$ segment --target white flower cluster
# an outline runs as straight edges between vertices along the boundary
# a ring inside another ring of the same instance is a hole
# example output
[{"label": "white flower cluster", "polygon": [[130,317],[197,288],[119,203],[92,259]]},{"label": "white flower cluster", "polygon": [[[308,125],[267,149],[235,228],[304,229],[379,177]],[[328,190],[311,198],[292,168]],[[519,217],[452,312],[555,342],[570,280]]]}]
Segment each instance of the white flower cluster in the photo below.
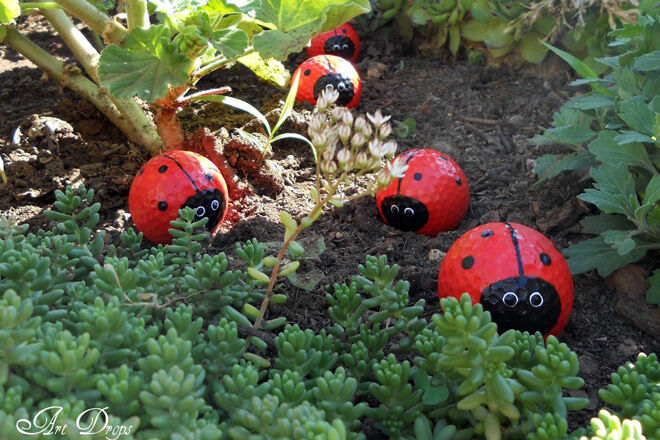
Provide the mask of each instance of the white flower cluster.
[{"label": "white flower cluster", "polygon": [[402,160],[398,159],[392,162],[387,162],[397,151],[397,142],[385,139],[393,132],[389,122],[390,116],[383,116],[379,109],[374,115],[367,114],[367,118],[361,115],[355,118],[351,111],[344,107],[333,106],[339,96],[337,90],[323,90],[318,98],[315,111],[309,126],[308,133],[318,155],[320,169],[327,178],[332,179],[342,173],[354,172],[359,173],[380,171],[377,176],[378,186],[386,186],[392,179],[402,177],[408,167]]}]

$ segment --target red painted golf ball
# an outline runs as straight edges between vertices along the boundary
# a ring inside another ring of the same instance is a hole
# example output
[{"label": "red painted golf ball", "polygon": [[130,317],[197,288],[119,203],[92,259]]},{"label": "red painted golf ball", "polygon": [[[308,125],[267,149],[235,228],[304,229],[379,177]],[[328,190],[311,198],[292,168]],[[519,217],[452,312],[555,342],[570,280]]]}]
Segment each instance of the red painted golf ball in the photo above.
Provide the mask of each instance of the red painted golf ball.
[{"label": "red painted golf ball", "polygon": [[307,50],[308,57],[312,57],[323,54],[339,56],[352,62],[357,60],[360,50],[360,40],[358,34],[350,24],[347,23],[338,27],[333,30],[319,35],[313,38],[308,45]]},{"label": "red painted golf ball", "polygon": [[322,90],[336,90],[340,93],[336,105],[350,107],[357,107],[361,94],[361,80],[356,70],[350,62],[342,58],[332,55],[317,55],[303,62],[294,73],[294,77],[300,71],[300,79],[296,99],[300,101],[306,101],[314,106]]},{"label": "red painted golf ball", "polygon": [[205,227],[214,234],[224,220],[229,200],[225,179],[216,166],[208,159],[198,154],[187,151],[175,150],[150,159],[138,172],[132,183],[129,194],[129,209],[135,226],[152,242],[165,244],[172,242],[172,236],[168,231],[171,227],[170,222],[178,217],[178,210],[184,207],[190,207],[196,211],[195,219],[210,218]]},{"label": "red painted golf ball", "polygon": [[457,163],[444,153],[430,149],[413,149],[399,155],[409,166],[403,178],[395,179],[385,188],[377,193],[376,200],[380,214],[385,222],[399,229],[427,235],[435,235],[439,232],[456,228],[465,216],[469,201],[469,188],[466,176]]},{"label": "red painted golf ball", "polygon": [[573,281],[567,262],[550,240],[534,229],[515,223],[489,223],[474,228],[463,235],[450,247],[440,267],[438,277],[438,294],[440,298],[451,296],[458,298],[465,292],[469,293],[474,304],[481,303],[497,324],[500,332],[510,329],[532,332],[540,331],[543,335],[558,335],[569,320],[573,303]]}]

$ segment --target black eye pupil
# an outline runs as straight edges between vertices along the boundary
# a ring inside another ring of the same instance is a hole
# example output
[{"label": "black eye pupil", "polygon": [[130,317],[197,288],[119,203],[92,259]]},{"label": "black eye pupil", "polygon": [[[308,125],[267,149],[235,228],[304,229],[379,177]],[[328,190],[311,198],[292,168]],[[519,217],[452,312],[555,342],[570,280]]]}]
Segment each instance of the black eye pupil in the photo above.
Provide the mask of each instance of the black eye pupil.
[{"label": "black eye pupil", "polygon": [[468,270],[466,269],[470,269],[473,265],[475,261],[474,257],[470,255],[467,255],[469,256],[464,257],[461,263],[462,268]]}]

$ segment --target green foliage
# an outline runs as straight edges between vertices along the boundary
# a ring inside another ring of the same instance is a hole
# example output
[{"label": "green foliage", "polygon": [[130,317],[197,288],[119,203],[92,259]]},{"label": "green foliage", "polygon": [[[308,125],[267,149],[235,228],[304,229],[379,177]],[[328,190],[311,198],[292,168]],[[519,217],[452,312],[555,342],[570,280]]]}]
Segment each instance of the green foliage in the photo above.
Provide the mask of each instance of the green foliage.
[{"label": "green foliage", "polygon": [[[611,33],[614,38],[612,45],[621,51],[619,55],[596,59],[602,64],[612,69],[611,73],[601,78],[584,62],[571,55],[553,48],[563,58],[584,78],[575,84],[590,84],[592,91],[569,100],[555,116],[551,127],[531,140],[536,144],[563,144],[572,148],[573,152],[566,155],[550,155],[539,158],[535,170],[541,180],[553,177],[565,170],[587,171],[593,180],[593,187],[586,190],[579,198],[596,206],[603,213],[582,220],[583,232],[597,236],[564,250],[574,274],[594,269],[604,276],[625,265],[639,260],[651,250],[660,248],[660,116],[660,64],[657,60],[660,49],[657,36],[660,32],[659,14],[655,13],[640,15],[638,24],[627,24]],[[649,278],[651,285],[646,299],[651,303],[660,303],[657,293],[660,285],[657,276]]]},{"label": "green foliage", "polygon": [[[582,387],[576,354],[555,339],[510,330],[500,335],[488,312],[465,296],[441,300],[442,314],[433,315],[431,323],[422,318],[424,300],[410,304],[409,283],[397,279],[398,267],[388,265],[386,257],[369,257],[349,283],[327,288],[331,325],[317,332],[289,324],[273,336],[253,327],[250,318],[238,311],[262,300],[264,287],[247,270],[264,268],[265,246],[254,240],[236,246],[236,261],[223,254],[211,256],[203,253],[203,222],[194,222],[192,211],[183,209],[175,222],[177,241],[171,245],[142,250],[140,235],[127,231],[116,245],[90,251],[97,235],[86,232],[90,210],[67,226],[33,234],[4,218],[0,224],[0,246],[13,260],[3,260],[0,285],[6,286],[0,304],[0,431],[9,440],[19,439],[42,428],[44,418],[56,418],[53,426],[66,427],[65,439],[120,437],[140,440],[301,439],[305,438],[363,440],[365,422],[393,439],[452,440],[485,439],[573,439],[585,434],[598,438],[654,438],[660,435],[660,366],[655,355],[640,355],[636,363],[620,367],[600,397],[618,411],[594,420],[591,428],[569,434],[566,421],[568,412],[585,407],[586,400],[565,396],[565,391]],[[33,305],[51,292],[41,279],[52,280],[58,294],[40,310]],[[91,270],[76,271],[81,255],[94,261]],[[87,209],[81,205],[65,214],[73,217]],[[74,200],[77,190],[67,189],[67,200]],[[98,429],[106,421],[114,431]],[[43,409],[39,426],[33,417]]]},{"label": "green foliage", "polygon": [[634,21],[634,10],[631,2],[621,1],[611,2],[599,1],[586,3],[578,2],[519,0],[445,0],[438,1],[420,0],[372,0],[372,12],[368,20],[362,17],[358,18],[363,27],[373,30],[390,23],[405,40],[411,40],[418,32],[425,40],[424,46],[436,49],[447,45],[452,53],[456,54],[461,46],[469,48],[476,42],[484,45],[489,55],[495,58],[505,55],[516,49],[521,58],[531,63],[541,63],[549,50],[540,41],[559,39],[563,46],[588,58],[588,63],[593,64],[594,58],[605,55],[607,33],[614,23]]}]

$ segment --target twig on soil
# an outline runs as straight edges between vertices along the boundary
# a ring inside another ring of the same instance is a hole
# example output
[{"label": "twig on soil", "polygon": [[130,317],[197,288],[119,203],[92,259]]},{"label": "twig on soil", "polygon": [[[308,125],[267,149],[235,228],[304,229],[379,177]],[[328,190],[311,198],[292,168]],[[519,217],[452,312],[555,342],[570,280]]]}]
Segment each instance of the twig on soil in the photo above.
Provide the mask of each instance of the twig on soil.
[{"label": "twig on soil", "polygon": [[466,121],[483,124],[486,125],[498,125],[502,122],[501,121],[492,119],[487,119],[478,117],[474,117],[466,116],[462,118]]},{"label": "twig on soil", "polygon": [[469,130],[488,143],[494,145],[498,147],[503,148],[502,144],[498,139],[493,136],[487,134],[480,130],[476,127],[468,122],[464,119],[464,126]]}]

